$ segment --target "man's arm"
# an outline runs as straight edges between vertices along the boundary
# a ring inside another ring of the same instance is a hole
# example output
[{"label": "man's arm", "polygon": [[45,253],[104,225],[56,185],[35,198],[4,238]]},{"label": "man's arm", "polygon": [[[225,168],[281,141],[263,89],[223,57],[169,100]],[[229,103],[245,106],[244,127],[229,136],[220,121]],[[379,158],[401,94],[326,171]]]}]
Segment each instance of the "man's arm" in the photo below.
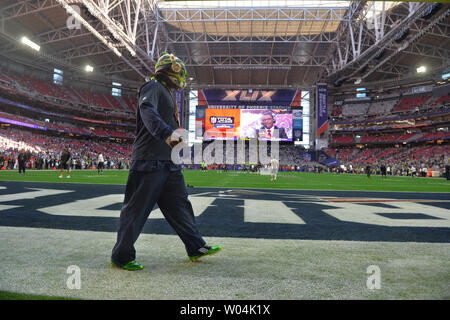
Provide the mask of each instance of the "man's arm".
[{"label": "man's arm", "polygon": [[173,130],[161,117],[157,111],[156,107],[153,106],[147,103],[142,103],[139,108],[139,111],[143,122],[148,131],[156,138],[160,140],[164,140],[172,134]]},{"label": "man's arm", "polygon": [[180,136],[175,134],[173,129],[162,119],[157,110],[158,96],[158,91],[153,90],[150,86],[146,90],[144,89],[141,95],[140,100],[139,112],[143,122],[148,131],[156,138],[160,140],[164,140],[169,146],[173,147],[177,144],[182,140]]},{"label": "man's arm", "polygon": [[147,103],[143,103],[140,107],[140,114],[144,124],[148,131],[156,138],[160,140],[163,140],[172,148],[180,142],[182,141],[182,137],[179,135],[169,126],[166,123],[160,116],[155,107]]}]

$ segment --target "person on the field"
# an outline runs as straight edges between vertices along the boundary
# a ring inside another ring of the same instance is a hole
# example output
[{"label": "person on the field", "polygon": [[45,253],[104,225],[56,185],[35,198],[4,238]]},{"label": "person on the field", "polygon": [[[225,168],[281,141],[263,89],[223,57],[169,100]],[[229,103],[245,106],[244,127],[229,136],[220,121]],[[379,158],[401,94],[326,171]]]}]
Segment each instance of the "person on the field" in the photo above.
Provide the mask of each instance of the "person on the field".
[{"label": "person on the field", "polygon": [[104,163],[104,159],[102,153],[100,153],[97,160],[98,174],[103,174]]},{"label": "person on the field", "polygon": [[384,178],[388,177],[386,175],[386,167],[384,163],[382,165],[381,163],[380,170],[382,179],[384,176]]},{"label": "person on the field", "polygon": [[412,177],[416,176],[416,172],[417,172],[416,168],[413,164],[410,169],[411,171],[411,177]]},{"label": "person on the field", "polygon": [[60,174],[59,178],[62,178],[65,168],[67,171],[67,178],[70,178],[70,169],[72,158],[71,154],[66,146],[65,146],[61,155],[60,162]]},{"label": "person on the field", "polygon": [[136,251],[134,245],[139,236],[150,213],[157,204],[165,218],[178,235],[184,244],[188,256],[191,261],[195,261],[202,257],[216,253],[221,250],[220,246],[208,246],[197,228],[193,209],[189,200],[186,186],[180,165],[174,164],[171,159],[171,149],[184,140],[176,131],[180,126],[178,108],[171,89],[182,89],[185,85],[186,70],[183,62],[172,54],[163,53],[156,63],[155,74],[139,89],[136,122],[136,135],[132,151],[132,160],[125,191],[125,195],[119,221],[117,240],[112,251],[110,266],[132,271],[140,270],[145,267],[136,261]]},{"label": "person on the field", "polygon": [[450,157],[447,161],[447,162],[445,166],[445,172],[446,180],[450,180]]},{"label": "person on the field", "polygon": [[366,170],[367,178],[370,178],[371,172],[371,166],[368,164],[367,163],[365,170]]},{"label": "person on the field", "polygon": [[271,177],[271,181],[275,181],[277,179],[277,175],[279,167],[279,161],[275,158],[270,161]]},{"label": "person on the field", "polygon": [[21,174],[23,171],[23,174],[25,174],[25,170],[27,157],[23,149],[22,149],[19,154],[17,159],[18,163],[19,174]]}]

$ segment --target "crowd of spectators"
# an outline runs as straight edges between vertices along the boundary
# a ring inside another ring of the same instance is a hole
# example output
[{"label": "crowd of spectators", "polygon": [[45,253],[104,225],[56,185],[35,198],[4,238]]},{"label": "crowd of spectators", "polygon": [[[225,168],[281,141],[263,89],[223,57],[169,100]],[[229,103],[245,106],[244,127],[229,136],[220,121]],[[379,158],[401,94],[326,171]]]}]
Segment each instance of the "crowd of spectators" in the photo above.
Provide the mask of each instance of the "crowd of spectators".
[{"label": "crowd of spectators", "polygon": [[414,147],[406,146],[402,147],[378,148],[368,148],[360,149],[356,148],[334,149],[329,149],[325,150],[327,154],[337,159],[346,172],[364,173],[368,164],[375,173],[383,165],[389,168],[388,172],[393,175],[411,175],[411,172],[426,172],[429,170],[437,171],[443,173],[446,165],[450,157],[450,145],[423,145]]},{"label": "crowd of spectators", "polygon": [[13,169],[17,168],[17,157],[21,150],[24,150],[26,154],[26,167],[37,169],[54,169],[59,168],[59,160],[64,147],[68,147],[72,155],[72,169],[89,169],[96,166],[99,153],[103,153],[106,168],[129,168],[131,145],[107,141],[95,140],[77,139],[65,136],[53,136],[30,131],[11,128],[0,129],[0,168],[4,169]]},{"label": "crowd of spectators", "polygon": [[[102,153],[105,159],[105,169],[129,169],[132,144],[123,144],[114,142],[88,139],[78,139],[66,136],[49,135],[30,130],[25,130],[8,127],[0,129],[0,169],[5,170],[18,168],[17,158],[21,150],[25,151],[26,157],[26,167],[36,169],[58,169],[60,156],[65,146],[72,153],[72,169],[87,169],[96,168],[98,155]],[[337,160],[340,165],[334,169],[328,168],[304,156],[306,153],[304,149],[290,144],[279,144],[279,151],[280,171],[301,171],[311,172],[332,171],[358,173],[364,173],[369,165],[374,173],[378,172],[382,164],[388,168],[388,174],[395,175],[420,175],[430,170],[443,172],[450,155],[450,145],[436,145],[406,146],[383,148],[364,148],[324,149],[326,153]],[[249,163],[249,145],[244,146],[245,163],[240,163],[237,158],[238,154],[237,150],[238,144],[234,144],[233,156],[234,164],[223,166],[218,164],[209,165],[209,169],[247,170],[254,171],[265,166],[258,163]],[[185,165],[184,168],[200,169],[200,164],[195,164]],[[270,159],[272,146],[268,145],[266,154]],[[203,153],[210,143],[205,143],[201,146]],[[227,153],[226,144],[223,143],[223,156]],[[192,146],[192,160],[194,155]]]}]

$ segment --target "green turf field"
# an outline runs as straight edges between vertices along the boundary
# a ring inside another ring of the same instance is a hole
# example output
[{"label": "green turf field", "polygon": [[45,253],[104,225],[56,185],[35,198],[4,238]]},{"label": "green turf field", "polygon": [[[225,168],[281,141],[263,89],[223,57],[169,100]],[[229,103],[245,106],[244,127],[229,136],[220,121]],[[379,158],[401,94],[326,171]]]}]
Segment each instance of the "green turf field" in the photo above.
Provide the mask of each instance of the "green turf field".
[{"label": "green turf field", "polygon": [[77,299],[65,297],[52,296],[44,295],[39,295],[29,294],[17,293],[5,291],[0,291],[0,300],[77,300]]},{"label": "green turf field", "polygon": [[[443,178],[417,178],[391,176],[385,179],[373,174],[369,179],[364,175],[326,173],[317,174],[313,173],[280,172],[276,182],[270,182],[270,176],[257,173],[235,171],[221,172],[214,171],[184,170],[186,184],[196,187],[252,188],[298,189],[307,190],[342,190],[416,192],[450,192],[450,182]],[[70,180],[66,178],[66,172],[64,178],[58,179],[59,171],[48,171],[28,170],[25,175],[19,175],[17,170],[0,171],[0,180],[19,181],[87,183],[112,184],[125,184],[128,176],[128,170],[105,170],[103,175],[98,175],[96,170],[72,171]]]}]

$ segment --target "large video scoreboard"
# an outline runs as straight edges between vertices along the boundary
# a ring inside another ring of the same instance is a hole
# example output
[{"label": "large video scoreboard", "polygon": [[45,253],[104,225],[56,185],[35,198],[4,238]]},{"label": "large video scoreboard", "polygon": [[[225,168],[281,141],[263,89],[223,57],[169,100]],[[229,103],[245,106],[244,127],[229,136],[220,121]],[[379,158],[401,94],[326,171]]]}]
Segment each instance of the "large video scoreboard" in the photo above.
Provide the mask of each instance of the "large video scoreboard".
[{"label": "large video scoreboard", "polygon": [[301,91],[297,90],[232,90],[206,89],[198,91],[198,105],[196,111],[196,138],[202,138],[206,140],[220,139],[225,140],[234,140],[252,138],[257,138],[261,140],[284,141],[301,140],[303,129],[301,99]]}]

